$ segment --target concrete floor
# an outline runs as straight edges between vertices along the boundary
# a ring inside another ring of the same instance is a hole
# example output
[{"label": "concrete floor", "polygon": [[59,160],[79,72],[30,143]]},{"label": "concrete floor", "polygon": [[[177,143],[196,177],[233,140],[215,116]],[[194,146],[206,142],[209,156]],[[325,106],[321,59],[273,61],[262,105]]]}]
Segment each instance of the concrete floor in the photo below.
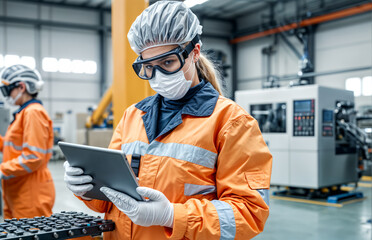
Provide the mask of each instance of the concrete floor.
[{"label": "concrete floor", "polygon": [[[340,208],[315,205],[311,204],[292,202],[274,199],[270,199],[270,206],[271,212],[263,233],[256,237],[257,240],[282,240],[280,239],[290,240],[372,240],[371,229],[371,224],[366,221],[371,218],[371,206],[372,188],[359,188],[358,191],[362,191],[366,199],[360,202],[352,203],[344,206]],[[63,161],[53,161],[49,163],[56,189],[56,200],[53,211],[58,212],[65,210],[72,211],[80,211],[95,216],[103,216],[103,214],[96,213],[92,211],[76,198],[72,194],[66,187],[63,178],[64,173],[63,166]]]},{"label": "concrete floor", "polygon": [[271,239],[279,240],[283,239],[288,240],[372,240],[371,228],[371,224],[366,222],[371,218],[371,188],[358,188],[357,191],[362,191],[366,199],[360,202],[347,204],[340,208],[309,204],[307,203],[300,203],[274,199],[270,199],[270,215],[265,227],[265,231],[254,239],[261,240],[266,240]]}]

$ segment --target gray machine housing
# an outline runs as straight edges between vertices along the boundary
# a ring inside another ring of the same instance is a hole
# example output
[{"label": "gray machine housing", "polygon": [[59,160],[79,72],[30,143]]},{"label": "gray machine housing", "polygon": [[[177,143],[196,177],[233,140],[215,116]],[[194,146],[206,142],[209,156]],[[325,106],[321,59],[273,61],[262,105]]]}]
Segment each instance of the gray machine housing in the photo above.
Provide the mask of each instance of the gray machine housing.
[{"label": "gray machine housing", "polygon": [[[240,91],[236,92],[236,102],[255,118],[260,119],[262,115],[269,115],[274,113],[273,117],[265,117],[265,123],[261,122],[260,127],[264,138],[273,156],[273,163],[271,185],[316,189],[358,181],[357,166],[357,153],[353,151],[339,153],[341,148],[336,139],[335,132],[335,118],[333,112],[338,102],[343,101],[355,102],[353,92],[345,90],[331,88],[315,85],[297,87]],[[255,110],[255,108],[270,105],[274,108],[280,107],[279,116],[274,115],[279,111],[271,110]],[[310,112],[305,112],[309,105],[310,100]],[[278,118],[282,120],[278,126]],[[276,124],[270,124],[275,120]],[[275,128],[281,130],[276,132]]]}]

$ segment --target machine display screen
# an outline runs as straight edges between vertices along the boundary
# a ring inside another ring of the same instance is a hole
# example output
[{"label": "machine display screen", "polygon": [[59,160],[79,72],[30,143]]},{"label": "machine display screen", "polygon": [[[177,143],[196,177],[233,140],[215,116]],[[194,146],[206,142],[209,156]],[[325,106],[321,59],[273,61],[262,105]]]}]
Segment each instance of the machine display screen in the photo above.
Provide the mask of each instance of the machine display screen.
[{"label": "machine display screen", "polygon": [[333,123],[333,111],[331,110],[323,110],[323,123]]},{"label": "machine display screen", "polygon": [[294,109],[295,113],[304,113],[311,112],[311,100],[304,100],[302,101],[295,101],[294,104],[295,104]]}]

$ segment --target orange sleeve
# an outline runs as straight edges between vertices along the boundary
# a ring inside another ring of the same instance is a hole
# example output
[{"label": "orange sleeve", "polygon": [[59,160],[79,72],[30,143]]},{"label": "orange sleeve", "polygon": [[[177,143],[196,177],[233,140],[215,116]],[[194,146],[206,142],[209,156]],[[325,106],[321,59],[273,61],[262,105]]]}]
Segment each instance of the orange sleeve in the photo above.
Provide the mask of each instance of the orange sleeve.
[{"label": "orange sleeve", "polygon": [[3,145],[4,139],[3,141],[3,136],[0,135],[0,152],[4,151],[3,150]]},{"label": "orange sleeve", "polygon": [[24,125],[23,131],[22,152],[20,156],[11,160],[1,164],[1,171],[7,176],[12,176],[16,177],[28,174],[40,168],[43,164],[47,164],[52,154],[52,141],[53,131],[50,119],[45,112],[39,109],[25,109],[25,113],[23,127]]},{"label": "orange sleeve", "polygon": [[[85,200],[80,197],[78,197],[79,199],[83,201],[85,205],[94,211],[102,213],[108,212],[112,206],[112,203],[107,201],[92,199],[94,200]],[[124,120],[125,113],[123,117],[116,128],[111,140],[109,147],[111,149],[116,149],[120,150],[121,148],[121,133]]]},{"label": "orange sleeve", "polygon": [[216,165],[216,186],[218,199],[210,201],[203,199],[191,199],[183,204],[174,204],[174,218],[173,229],[165,228],[166,236],[170,239],[178,239],[182,238],[193,239],[250,239],[263,231],[265,223],[269,215],[269,208],[264,199],[258,190],[269,190],[272,162],[272,157],[264,141],[256,120],[248,115],[244,115],[236,118],[228,124],[223,127],[218,136],[218,157]]}]

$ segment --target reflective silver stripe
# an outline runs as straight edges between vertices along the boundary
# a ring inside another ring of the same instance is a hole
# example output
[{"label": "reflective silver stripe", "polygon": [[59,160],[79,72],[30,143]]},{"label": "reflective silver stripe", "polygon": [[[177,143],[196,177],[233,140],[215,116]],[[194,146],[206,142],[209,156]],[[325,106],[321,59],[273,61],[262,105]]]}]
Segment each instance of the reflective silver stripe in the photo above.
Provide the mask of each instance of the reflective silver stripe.
[{"label": "reflective silver stripe", "polygon": [[235,237],[236,231],[236,227],[234,213],[232,207],[227,203],[222,201],[216,200],[212,200],[211,202],[215,207],[217,211],[219,219],[220,227],[220,231],[221,237],[220,235],[220,240],[227,240],[234,239]]},{"label": "reflective silver stripe", "polygon": [[19,163],[27,172],[31,173],[32,171],[29,167],[22,162],[22,158],[23,160],[22,156],[20,156],[18,157]]},{"label": "reflective silver stripe", "polygon": [[258,191],[265,202],[269,207],[269,190],[267,189],[259,189],[256,191]]},{"label": "reflective silver stripe", "polygon": [[9,141],[5,141],[4,144],[4,146],[8,146],[12,147],[17,150],[21,151],[22,150],[22,146],[18,146],[14,144],[14,143]]},{"label": "reflective silver stripe", "polygon": [[33,159],[37,159],[38,157],[32,154],[28,155],[27,156],[22,153],[22,158],[24,158],[26,160]]},{"label": "reflective silver stripe", "polygon": [[184,187],[184,195],[187,196],[191,196],[201,194],[205,195],[211,193],[216,192],[216,187],[213,185],[202,185],[188,184],[186,183]]},{"label": "reflective silver stripe", "polygon": [[2,179],[7,180],[8,180],[15,177],[14,175],[10,175],[8,176],[2,175]]},{"label": "reflective silver stripe", "polygon": [[140,141],[136,141],[134,142],[123,144],[121,146],[121,150],[127,155],[131,155],[134,153],[139,154],[143,156],[145,155],[148,148],[149,144]]},{"label": "reflective silver stripe", "polygon": [[213,169],[217,158],[217,154],[199,147],[193,146],[193,145],[174,143],[163,143],[155,141],[150,144],[148,150],[147,154],[158,156],[165,156],[194,163],[199,165]]},{"label": "reflective silver stripe", "polygon": [[27,143],[25,143],[21,146],[24,148],[27,148],[31,150],[32,151],[40,152],[41,153],[45,154],[52,153],[53,151],[53,149],[47,149],[47,150],[39,148],[32,146]]}]

